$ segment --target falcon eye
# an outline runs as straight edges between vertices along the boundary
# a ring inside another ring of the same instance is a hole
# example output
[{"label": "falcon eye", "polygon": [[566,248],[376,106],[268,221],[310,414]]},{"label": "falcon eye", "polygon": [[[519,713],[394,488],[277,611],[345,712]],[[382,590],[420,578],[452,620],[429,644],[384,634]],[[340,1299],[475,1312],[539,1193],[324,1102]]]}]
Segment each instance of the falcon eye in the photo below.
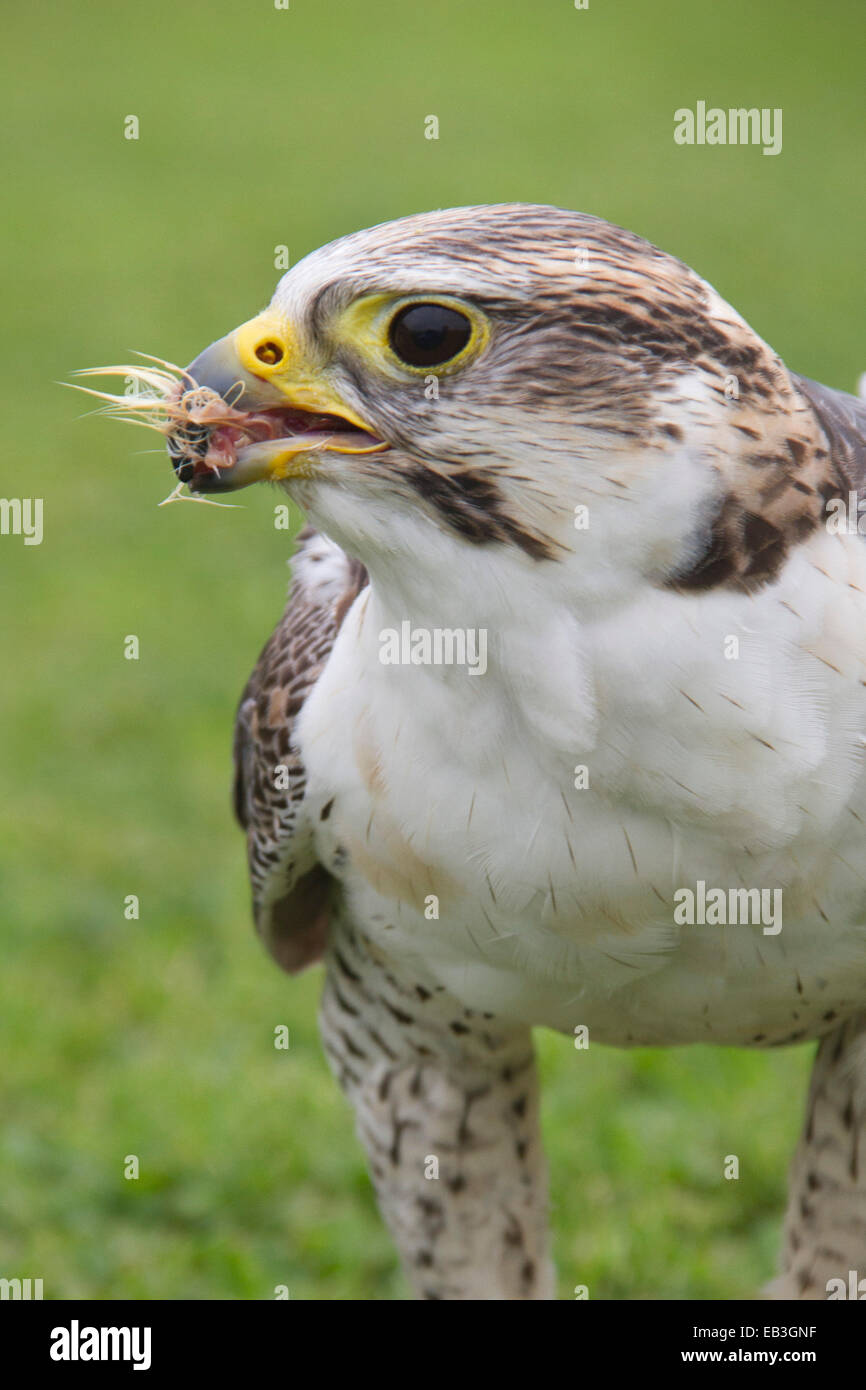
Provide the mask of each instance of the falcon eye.
[{"label": "falcon eye", "polygon": [[458,355],[468,342],[472,333],[472,323],[466,315],[448,306],[432,302],[411,304],[403,308],[394,317],[389,328],[389,342],[394,353],[404,364],[416,367],[443,365]]},{"label": "falcon eye", "polygon": [[269,340],[258,345],[255,349],[255,355],[258,360],[264,364],[270,366],[278,364],[282,359],[284,355],[283,348],[276,342]]}]

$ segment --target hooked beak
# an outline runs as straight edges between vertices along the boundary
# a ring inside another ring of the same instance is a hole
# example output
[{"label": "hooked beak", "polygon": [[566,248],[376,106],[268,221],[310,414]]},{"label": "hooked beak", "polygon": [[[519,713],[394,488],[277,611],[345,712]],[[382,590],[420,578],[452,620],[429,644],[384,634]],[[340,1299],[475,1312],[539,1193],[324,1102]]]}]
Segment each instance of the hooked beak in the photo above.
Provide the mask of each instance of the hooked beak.
[{"label": "hooked beak", "polygon": [[306,360],[289,323],[271,311],[266,311],[210,345],[186,369],[185,393],[202,387],[209,403],[168,438],[169,453],[179,477],[196,493],[236,490],[258,481],[312,476],[323,454],[363,454],[380,452],[389,448],[332,389],[323,370]]}]

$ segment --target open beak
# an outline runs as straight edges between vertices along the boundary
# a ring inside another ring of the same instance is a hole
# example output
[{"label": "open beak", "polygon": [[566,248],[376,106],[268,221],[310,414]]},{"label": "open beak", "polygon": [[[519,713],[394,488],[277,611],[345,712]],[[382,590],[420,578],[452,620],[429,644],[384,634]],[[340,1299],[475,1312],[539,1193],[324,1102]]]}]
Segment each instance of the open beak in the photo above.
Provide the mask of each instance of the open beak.
[{"label": "open beak", "polygon": [[323,454],[362,454],[382,452],[389,447],[332,390],[323,371],[306,360],[290,325],[269,309],[209,346],[187,367],[181,390],[184,418],[168,436],[168,450],[177,474],[196,493],[232,491],[258,481],[313,476]]}]

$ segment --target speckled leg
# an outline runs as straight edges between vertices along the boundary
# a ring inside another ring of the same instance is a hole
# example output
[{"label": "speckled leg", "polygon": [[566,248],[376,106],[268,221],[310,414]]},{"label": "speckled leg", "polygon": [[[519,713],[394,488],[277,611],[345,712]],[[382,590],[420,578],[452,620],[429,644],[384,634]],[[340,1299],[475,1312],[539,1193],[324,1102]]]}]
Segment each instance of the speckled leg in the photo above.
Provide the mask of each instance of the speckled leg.
[{"label": "speckled leg", "polygon": [[789,1205],[785,1225],[781,1275],[768,1292],[782,1298],[827,1299],[829,1280],[842,1279],[847,1287],[851,1270],[858,1271],[858,1279],[866,1279],[866,1013],[853,1016],[821,1042],[814,1065],[804,1129],[791,1171]]},{"label": "speckled leg", "polygon": [[546,1170],[539,1135],[537,1080],[530,1032],[501,1027],[494,1018],[467,1010],[427,977],[390,962],[361,934],[342,924],[332,935],[320,1019],[323,1039],[331,1066],[355,1110],[358,1135],[365,1147],[380,1206],[415,1292],[420,1298],[465,1300],[542,1299],[554,1297],[554,1276],[547,1252]]}]

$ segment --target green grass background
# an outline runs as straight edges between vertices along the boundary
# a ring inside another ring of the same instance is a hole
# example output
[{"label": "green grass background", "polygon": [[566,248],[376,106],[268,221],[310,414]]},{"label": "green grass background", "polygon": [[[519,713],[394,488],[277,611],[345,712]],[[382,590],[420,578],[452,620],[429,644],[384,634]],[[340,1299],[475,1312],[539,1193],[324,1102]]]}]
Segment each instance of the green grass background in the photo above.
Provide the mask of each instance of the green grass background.
[{"label": "green grass background", "polygon": [[[0,1146],[0,1275],[42,1277],[48,1298],[267,1298],[283,1283],[294,1298],[375,1299],[407,1295],[376,1213],[349,1115],[325,1067],[315,1032],[318,972],[290,981],[266,960],[250,930],[243,847],[228,810],[230,728],[236,696],[283,603],[287,538],[272,527],[274,493],[254,489],[234,512],[184,505],[156,510],[172,480],[147,435],[82,415],[81,401],[54,385],[77,367],[126,359],[133,348],[183,361],[266,303],[276,279],[272,248],[287,242],[293,262],[313,247],[358,227],[433,206],[517,199],[583,208],[641,232],[701,270],[794,367],[849,390],[866,364],[863,261],[864,13],[861,0],[657,0],[594,0],[581,12],[567,0],[295,1],[282,13],[267,0],[153,0],[141,5],[44,3],[4,13],[5,317],[2,495],[45,497],[45,541],[39,548],[2,536],[2,709],[5,785],[0,832]],[[773,1270],[787,1163],[798,1128],[810,1049],[763,1055],[718,1051],[575,1052],[567,1038],[540,1035],[561,1296],[585,1282],[593,1298],[747,1297]],[[696,103],[784,108],[784,152],[771,159],[755,148],[679,148],[672,140],[673,110]],[[141,660],[123,660],[125,634],[140,636]],[[740,1181],[723,1181],[723,1157],[739,1155]],[[123,1180],[124,1155],[140,1156],[140,1181]],[[123,898],[140,895],[140,921],[124,920]],[[423,139],[425,115],[439,115],[440,141]],[[291,1050],[274,1050],[273,1028],[291,1028]],[[140,117],[140,140],[122,138],[127,114]]]}]

